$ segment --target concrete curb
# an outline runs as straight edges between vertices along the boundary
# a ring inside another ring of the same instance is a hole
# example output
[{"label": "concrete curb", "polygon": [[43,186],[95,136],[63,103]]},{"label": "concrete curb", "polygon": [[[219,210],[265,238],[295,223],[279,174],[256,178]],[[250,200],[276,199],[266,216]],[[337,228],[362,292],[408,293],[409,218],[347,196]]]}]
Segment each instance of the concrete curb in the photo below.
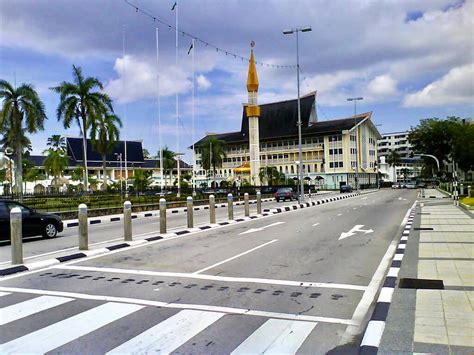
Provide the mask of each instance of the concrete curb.
[{"label": "concrete curb", "polygon": [[403,231],[398,245],[378,298],[374,309],[364,334],[359,350],[359,354],[377,354],[384,330],[389,309],[392,299],[405,251],[407,243],[409,237],[416,211],[416,204],[411,210]]},{"label": "concrete curb", "polygon": [[[264,217],[272,214],[285,212],[303,208],[315,206],[326,203],[354,197],[361,195],[361,193],[353,193],[352,194],[319,200],[308,203],[289,206],[282,208],[273,209],[266,211],[264,210],[262,214],[239,218],[234,220],[222,221],[215,224],[210,224],[193,228],[189,228],[174,232],[161,235],[159,233],[155,236],[129,242],[123,242],[110,246],[98,249],[83,251],[77,251],[72,254],[67,255],[32,263],[17,265],[4,269],[0,269],[0,276],[6,276],[26,271],[31,271],[77,259],[84,258],[89,256],[105,254],[115,250],[164,239],[185,235],[192,233],[251,220]],[[378,190],[362,193],[363,194],[372,193]],[[222,205],[227,207],[227,204]]]}]

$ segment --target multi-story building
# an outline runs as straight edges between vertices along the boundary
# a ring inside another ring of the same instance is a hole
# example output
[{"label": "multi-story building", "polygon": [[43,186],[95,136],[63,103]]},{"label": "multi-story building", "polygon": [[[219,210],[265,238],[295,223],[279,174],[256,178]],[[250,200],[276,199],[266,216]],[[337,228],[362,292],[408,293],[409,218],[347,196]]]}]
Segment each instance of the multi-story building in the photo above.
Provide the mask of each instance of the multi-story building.
[{"label": "multi-story building", "polygon": [[[352,117],[318,122],[316,111],[316,92],[301,97],[302,145],[303,156],[302,166],[305,183],[323,186],[329,188],[337,188],[342,184],[355,185],[356,167],[356,152],[359,158],[359,185],[376,185],[377,140],[381,138],[380,134],[372,121],[372,112],[364,113]],[[298,179],[298,108],[297,99],[260,105],[259,129],[260,167],[274,166],[289,179]],[[231,182],[246,181],[251,184],[249,172],[249,124],[244,105],[241,127],[239,131],[211,135],[225,142],[225,156],[222,166],[216,173],[215,178],[209,179],[208,174],[202,167],[201,152],[209,134],[195,143],[196,166],[195,167],[197,185],[209,184],[212,179],[219,183],[223,181]]]},{"label": "multi-story building", "polygon": [[[384,180],[394,182],[401,182],[415,178],[421,173],[420,159],[414,156],[410,142],[408,140],[408,136],[409,132],[405,131],[403,132],[395,132],[382,134],[382,138],[378,142],[379,170]],[[388,163],[388,157],[393,150],[400,156],[400,163],[395,166],[390,166]]]}]

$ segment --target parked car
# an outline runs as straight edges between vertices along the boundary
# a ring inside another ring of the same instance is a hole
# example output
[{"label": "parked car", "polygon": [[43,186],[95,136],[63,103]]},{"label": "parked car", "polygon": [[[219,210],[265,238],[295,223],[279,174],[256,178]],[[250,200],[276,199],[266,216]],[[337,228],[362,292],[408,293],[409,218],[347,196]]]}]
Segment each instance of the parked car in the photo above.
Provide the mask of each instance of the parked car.
[{"label": "parked car", "polygon": [[352,187],[349,185],[343,185],[341,186],[340,187],[340,193],[343,193],[348,192],[348,193],[352,192]]},{"label": "parked car", "polygon": [[277,202],[282,201],[280,200],[286,201],[288,198],[290,201],[296,199],[296,197],[292,188],[279,188],[275,194],[275,198]]},{"label": "parked car", "polygon": [[48,213],[39,213],[32,209],[18,202],[10,200],[0,200],[0,240],[10,240],[10,210],[18,206],[22,212],[22,227],[23,237],[25,237],[41,235],[46,238],[52,238],[56,236],[58,232],[63,232],[63,223],[59,215]]},{"label": "parked car", "polygon": [[397,182],[393,183],[391,188],[393,189],[397,189],[401,188],[401,184]]},{"label": "parked car", "polygon": [[416,185],[417,184],[413,183],[409,182],[411,183],[406,183],[405,186],[407,189],[416,189]]}]

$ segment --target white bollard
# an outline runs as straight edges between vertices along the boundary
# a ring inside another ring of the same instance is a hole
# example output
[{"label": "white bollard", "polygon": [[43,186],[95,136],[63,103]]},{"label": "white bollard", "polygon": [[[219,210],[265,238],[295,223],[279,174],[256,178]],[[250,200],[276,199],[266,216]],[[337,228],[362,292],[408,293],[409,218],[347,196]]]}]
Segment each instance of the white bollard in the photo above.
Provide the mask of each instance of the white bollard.
[{"label": "white bollard", "polygon": [[88,228],[87,209],[87,205],[85,204],[80,204],[79,207],[78,212],[79,230],[79,250],[88,250]]},{"label": "white bollard", "polygon": [[228,218],[229,220],[233,220],[233,196],[230,192],[227,196],[228,204]]},{"label": "white bollard", "polygon": [[132,224],[131,211],[132,213],[131,207],[132,205],[130,201],[125,201],[124,204],[123,208],[124,220],[124,240],[127,241],[132,241]]},{"label": "white bollard", "polygon": [[210,195],[209,198],[209,202],[210,218],[210,222],[211,224],[215,224],[216,222],[215,203],[215,199],[214,195]]},{"label": "white bollard", "polygon": [[167,232],[166,213],[166,200],[163,198],[162,197],[159,201],[160,217],[160,234],[166,234]]},{"label": "white bollard", "polygon": [[193,198],[190,196],[188,196],[187,199],[187,227],[189,228],[193,228]]},{"label": "white bollard", "polygon": [[12,264],[22,264],[23,262],[22,232],[22,213],[20,208],[16,207],[10,210],[10,226],[11,248],[11,256]]}]

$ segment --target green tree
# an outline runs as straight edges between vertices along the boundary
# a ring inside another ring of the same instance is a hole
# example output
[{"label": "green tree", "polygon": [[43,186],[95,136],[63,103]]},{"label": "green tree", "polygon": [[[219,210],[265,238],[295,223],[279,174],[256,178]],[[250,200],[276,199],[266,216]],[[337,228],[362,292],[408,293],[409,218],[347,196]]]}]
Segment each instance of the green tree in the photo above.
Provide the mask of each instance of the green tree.
[{"label": "green tree", "polygon": [[147,149],[143,148],[142,150],[144,158],[145,159],[150,159],[151,157],[149,151]]},{"label": "green tree", "polygon": [[[175,152],[171,151],[166,145],[163,149],[163,168],[165,176],[169,173],[170,184],[171,184],[173,168],[175,170],[177,163],[175,158],[176,156]],[[165,179],[165,189],[167,185],[166,181],[166,177]],[[157,153],[160,154],[160,152]]]},{"label": "green tree", "polygon": [[152,182],[151,176],[151,172],[149,171],[144,170],[140,169],[138,169],[134,171],[133,184],[133,186],[136,191],[141,191],[146,190],[147,186],[148,188]]},{"label": "green tree", "polygon": [[47,154],[48,154],[44,161],[45,172],[51,176],[53,176],[52,185],[54,186],[58,185],[58,179],[63,175],[64,169],[68,166],[69,162],[68,158],[63,150],[56,150],[52,148],[46,150]]},{"label": "green tree", "polygon": [[77,166],[71,173],[71,180],[74,181],[79,181],[83,180],[84,171],[82,166]]},{"label": "green tree", "polygon": [[452,156],[454,160],[462,170],[466,172],[474,170],[474,124],[470,123],[465,124],[459,123],[454,129],[455,139],[453,139],[453,143]]},{"label": "green tree", "polygon": [[5,80],[0,80],[0,98],[2,101],[2,106],[0,112],[0,131],[5,136],[2,140],[4,147],[10,147],[14,150],[16,167],[15,172],[16,188],[19,195],[19,199],[22,200],[22,156],[24,152],[24,145],[29,143],[29,139],[25,135],[26,132],[32,134],[44,129],[44,122],[46,118],[44,105],[31,84],[23,84],[17,88],[13,86]]},{"label": "green tree", "polygon": [[216,168],[221,168],[224,160],[226,158],[226,154],[225,150],[226,142],[215,137],[211,135],[207,137],[207,138],[200,146],[202,153],[201,155],[202,165],[205,170],[212,170],[213,176],[215,176]]},{"label": "green tree", "polygon": [[83,164],[85,173],[84,176],[84,189],[88,191],[87,147],[87,132],[89,127],[91,127],[95,118],[106,112],[113,112],[112,101],[109,96],[102,92],[103,88],[103,84],[96,78],[92,77],[84,77],[81,68],[73,65],[73,82],[62,82],[59,86],[51,88],[54,92],[60,94],[60,102],[57,109],[57,115],[58,121],[63,120],[64,129],[70,128],[73,121],[78,124],[82,134],[83,142]]},{"label": "green tree", "polygon": [[52,149],[57,150],[61,150],[66,151],[66,147],[65,138],[60,135],[55,134],[48,138],[47,142],[47,146],[48,146]]},{"label": "green tree", "polygon": [[102,190],[106,190],[107,186],[106,163],[106,155],[112,152],[115,144],[119,140],[120,132],[119,127],[122,127],[122,122],[118,116],[107,112],[97,116],[92,122],[91,129],[91,142],[96,151],[101,154],[102,158],[103,178]]},{"label": "green tree", "polygon": [[406,182],[407,178],[407,177],[411,175],[411,171],[407,168],[402,168],[400,171],[400,172],[403,176],[403,181]]},{"label": "green tree", "polygon": [[[261,181],[266,180],[269,186],[270,185],[271,186],[280,184],[281,180],[282,179],[281,174],[277,168],[278,167],[272,166],[265,166],[267,167],[262,167],[260,168],[259,177]],[[284,173],[283,175],[283,181],[284,179]]]},{"label": "green tree", "polygon": [[387,158],[387,162],[391,168],[392,166],[393,168],[393,180],[394,184],[397,180],[396,175],[396,167],[399,166],[401,161],[400,156],[395,150],[392,150],[388,156]]}]

